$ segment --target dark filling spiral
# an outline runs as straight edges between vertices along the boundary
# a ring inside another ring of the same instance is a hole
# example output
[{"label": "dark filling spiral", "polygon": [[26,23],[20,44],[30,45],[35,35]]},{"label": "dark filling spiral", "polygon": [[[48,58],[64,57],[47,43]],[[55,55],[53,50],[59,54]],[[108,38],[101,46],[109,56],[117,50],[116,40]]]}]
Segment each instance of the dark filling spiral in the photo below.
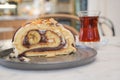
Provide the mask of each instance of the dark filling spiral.
[{"label": "dark filling spiral", "polygon": [[46,31],[33,30],[30,30],[25,37],[23,41],[23,46],[29,48],[31,46],[28,40],[28,36],[27,38],[29,32],[31,31],[35,31],[39,33],[41,36],[41,40],[38,42],[41,42],[46,43],[47,41],[47,39],[45,35],[46,33]]},{"label": "dark filling spiral", "polygon": [[55,47],[50,47],[38,48],[33,49],[29,50],[23,52],[22,54],[18,55],[18,57],[26,56],[25,53],[28,52],[38,52],[51,51],[55,51],[60,49],[64,47],[66,43],[61,43],[59,46]]},{"label": "dark filling spiral", "polygon": [[[60,40],[60,44],[56,47],[50,47],[38,48],[32,49],[25,51],[17,57],[20,57],[25,56],[25,53],[30,52],[39,52],[50,51],[54,51],[58,50],[62,48],[66,45],[66,41],[63,40],[61,36],[59,36]],[[45,35],[46,33],[46,31],[44,31],[34,30],[40,33],[39,34],[41,35],[41,38],[40,43],[47,43],[47,39]],[[28,48],[31,46],[29,42],[28,41],[27,35],[26,35],[23,41],[23,46],[24,46]],[[53,32],[53,31],[52,30],[52,32]]]}]

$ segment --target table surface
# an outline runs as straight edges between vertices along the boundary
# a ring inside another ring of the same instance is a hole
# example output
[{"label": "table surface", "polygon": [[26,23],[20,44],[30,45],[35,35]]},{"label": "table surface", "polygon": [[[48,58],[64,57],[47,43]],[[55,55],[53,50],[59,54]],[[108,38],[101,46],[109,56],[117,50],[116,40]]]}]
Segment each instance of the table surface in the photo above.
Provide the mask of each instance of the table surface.
[{"label": "table surface", "polygon": [[[8,68],[1,66],[0,67],[0,80],[120,80],[120,37],[111,37],[107,38],[107,37],[103,39],[102,46],[101,45],[99,49],[97,49],[98,55],[97,53],[96,59],[95,61],[89,64],[73,68],[68,69],[56,70],[46,70],[48,71],[40,70],[36,71],[18,70]],[[3,45],[7,45],[10,43],[6,42],[7,43]],[[108,43],[106,44],[103,43],[106,42],[108,41]]]}]

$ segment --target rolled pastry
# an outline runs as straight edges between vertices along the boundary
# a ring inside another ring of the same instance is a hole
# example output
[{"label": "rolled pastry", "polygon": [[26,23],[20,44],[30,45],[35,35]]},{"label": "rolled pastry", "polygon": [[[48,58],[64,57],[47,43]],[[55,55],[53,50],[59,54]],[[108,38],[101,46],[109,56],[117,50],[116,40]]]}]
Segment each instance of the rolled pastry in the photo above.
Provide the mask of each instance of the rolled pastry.
[{"label": "rolled pastry", "polygon": [[64,28],[64,26],[56,21],[52,18],[48,19],[41,19],[35,20],[27,24],[26,24],[18,29],[14,35],[12,43],[13,43],[15,54],[19,56],[19,57],[22,56],[44,56],[49,57],[59,55],[65,54],[69,54],[76,51],[75,44],[75,40],[73,35],[68,29]]}]

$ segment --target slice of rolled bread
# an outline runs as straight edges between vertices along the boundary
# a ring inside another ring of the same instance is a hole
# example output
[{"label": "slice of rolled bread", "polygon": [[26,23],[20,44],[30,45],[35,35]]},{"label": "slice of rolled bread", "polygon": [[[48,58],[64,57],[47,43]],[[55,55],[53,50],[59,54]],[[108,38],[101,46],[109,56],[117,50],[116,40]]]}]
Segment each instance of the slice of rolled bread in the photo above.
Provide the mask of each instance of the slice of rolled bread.
[{"label": "slice of rolled bread", "polygon": [[75,43],[74,35],[67,29],[61,24],[56,21],[52,18],[48,19],[39,19],[32,21],[31,22],[26,24],[18,29],[14,35],[12,42],[13,44],[15,53],[18,57],[23,56],[42,56],[49,57],[59,55],[65,54],[69,54],[73,52],[76,52]]}]

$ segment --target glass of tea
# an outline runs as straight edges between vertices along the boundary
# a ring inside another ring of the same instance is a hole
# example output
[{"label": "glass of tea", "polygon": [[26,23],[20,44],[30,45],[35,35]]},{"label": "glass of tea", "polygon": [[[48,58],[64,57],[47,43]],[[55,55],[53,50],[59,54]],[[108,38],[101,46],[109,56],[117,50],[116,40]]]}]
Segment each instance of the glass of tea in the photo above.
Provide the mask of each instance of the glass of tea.
[{"label": "glass of tea", "polygon": [[80,28],[79,37],[79,41],[83,43],[89,45],[87,44],[91,45],[91,43],[93,47],[93,43],[99,42],[100,41],[100,37],[98,29],[98,21],[100,13],[99,11],[79,11],[78,14],[80,22]]}]

